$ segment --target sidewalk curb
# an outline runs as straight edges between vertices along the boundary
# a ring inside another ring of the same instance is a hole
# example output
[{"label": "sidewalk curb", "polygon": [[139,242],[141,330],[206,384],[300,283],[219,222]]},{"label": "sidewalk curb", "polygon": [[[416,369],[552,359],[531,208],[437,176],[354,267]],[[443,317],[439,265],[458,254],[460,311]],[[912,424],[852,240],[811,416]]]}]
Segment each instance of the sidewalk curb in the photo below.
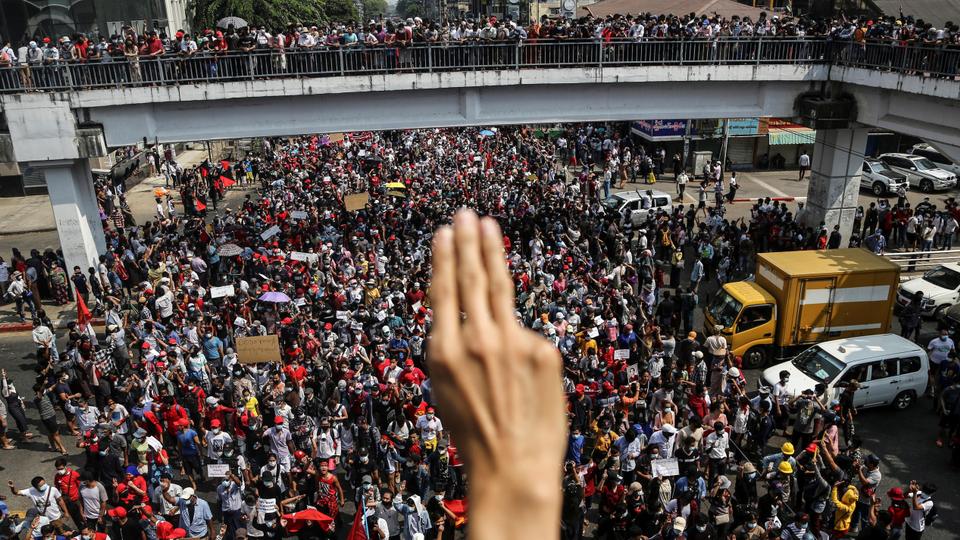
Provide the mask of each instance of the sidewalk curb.
[{"label": "sidewalk curb", "polygon": [[29,229],[15,230],[6,230],[0,231],[0,236],[8,236],[24,234],[30,234],[35,233],[56,231],[58,229],[54,226],[48,226],[44,227],[41,227]]},{"label": "sidewalk curb", "polygon": [[[32,322],[30,323],[0,323],[0,334],[32,331],[33,327]],[[55,330],[63,330],[67,328],[67,324],[72,321],[61,319],[57,321]],[[90,322],[95,326],[103,326],[105,321],[101,318],[95,318]]]}]

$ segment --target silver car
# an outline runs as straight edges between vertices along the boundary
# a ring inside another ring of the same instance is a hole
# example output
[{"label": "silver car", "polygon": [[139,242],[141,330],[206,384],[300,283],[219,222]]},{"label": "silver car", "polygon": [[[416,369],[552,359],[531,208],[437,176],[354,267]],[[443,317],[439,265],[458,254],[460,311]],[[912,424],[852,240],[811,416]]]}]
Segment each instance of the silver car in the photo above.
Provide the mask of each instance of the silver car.
[{"label": "silver car", "polygon": [[874,195],[879,197],[888,193],[895,194],[901,186],[905,189],[909,189],[909,184],[905,175],[894,171],[889,168],[881,161],[868,159],[863,162],[861,174],[861,188],[870,190]]}]

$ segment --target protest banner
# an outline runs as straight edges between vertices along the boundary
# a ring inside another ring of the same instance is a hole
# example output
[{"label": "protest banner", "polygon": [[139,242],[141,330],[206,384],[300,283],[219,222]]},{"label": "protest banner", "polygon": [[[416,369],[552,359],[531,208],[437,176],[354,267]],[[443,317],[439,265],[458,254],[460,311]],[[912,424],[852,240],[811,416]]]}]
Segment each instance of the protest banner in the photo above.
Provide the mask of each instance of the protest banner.
[{"label": "protest banner", "polygon": [[679,476],[679,466],[677,458],[670,458],[668,459],[651,460],[651,474],[655,477],[664,477]]},{"label": "protest banner", "polygon": [[229,464],[207,464],[207,474],[208,478],[226,478],[229,470]]},{"label": "protest banner", "polygon": [[262,232],[260,236],[264,241],[274,236],[279,233],[280,233],[281,229],[278,225],[274,225]]}]

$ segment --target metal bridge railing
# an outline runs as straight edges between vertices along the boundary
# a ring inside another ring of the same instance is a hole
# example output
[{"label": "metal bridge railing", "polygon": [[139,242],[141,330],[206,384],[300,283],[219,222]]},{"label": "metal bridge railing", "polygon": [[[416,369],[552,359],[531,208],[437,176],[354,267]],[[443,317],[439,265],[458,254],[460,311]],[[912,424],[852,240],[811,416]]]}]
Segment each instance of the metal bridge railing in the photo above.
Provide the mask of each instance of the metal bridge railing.
[{"label": "metal bridge railing", "polygon": [[901,266],[901,280],[914,278],[916,273],[923,273],[944,264],[960,262],[960,250],[933,250],[929,251],[897,252],[884,254],[887,258]]},{"label": "metal bridge railing", "polygon": [[584,67],[604,67],[654,65],[814,64],[829,61],[829,42],[819,38],[725,38],[717,40],[696,40],[656,39],[603,41],[585,40],[502,42],[444,42],[417,44],[405,47],[387,46],[324,47],[305,50],[237,52],[200,52],[188,57],[170,54],[158,57],[111,57],[101,61],[62,61],[0,68],[0,91],[9,93],[39,90],[72,90],[299,77],[326,77],[366,74]]},{"label": "metal bridge railing", "polygon": [[954,77],[960,65],[960,51],[956,48],[905,46],[895,44],[838,42],[816,37],[799,38],[746,38],[695,39],[587,40],[531,40],[519,42],[450,42],[422,43],[404,47],[383,45],[243,52],[199,52],[191,56],[169,54],[157,57],[109,57],[102,61],[63,61],[0,68],[0,92],[10,93],[41,90],[71,90],[130,87],[300,77],[331,77],[360,74],[369,74],[586,67],[705,65],[817,64],[833,62],[842,65],[894,71],[925,76]]}]

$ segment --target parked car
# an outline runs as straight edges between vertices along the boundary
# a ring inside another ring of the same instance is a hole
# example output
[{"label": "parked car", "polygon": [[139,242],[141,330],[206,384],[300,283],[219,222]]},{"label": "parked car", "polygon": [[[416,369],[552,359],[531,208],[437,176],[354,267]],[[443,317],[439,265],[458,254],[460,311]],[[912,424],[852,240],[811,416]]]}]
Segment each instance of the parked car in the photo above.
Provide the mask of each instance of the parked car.
[{"label": "parked car", "polygon": [[861,176],[861,188],[869,189],[872,193],[878,197],[888,193],[895,194],[902,185],[905,189],[909,189],[909,183],[905,175],[892,170],[879,160],[868,159],[863,162]]},{"label": "parked car", "polygon": [[901,308],[909,303],[914,294],[919,291],[923,292],[922,311],[925,316],[932,316],[939,318],[943,311],[960,300],[960,263],[947,263],[927,271],[923,276],[912,279],[900,285],[897,296],[897,307]]},{"label": "parked car", "polygon": [[921,156],[928,159],[940,168],[956,175],[960,175],[960,163],[955,162],[928,144],[922,143],[914,146],[911,150],[911,154]]},{"label": "parked car", "polygon": [[673,210],[671,195],[658,190],[639,190],[635,191],[614,193],[602,202],[608,211],[615,211],[621,215],[620,223],[625,223],[628,217],[636,227],[646,222],[650,212],[662,211],[671,214]]},{"label": "parked car", "polygon": [[925,391],[930,361],[923,347],[907,339],[894,334],[880,334],[867,336],[827,341],[806,349],[792,360],[767,368],[762,375],[762,383],[771,387],[780,381],[780,372],[786,371],[790,376],[786,387],[788,394],[797,395],[820,384],[824,384],[831,399],[836,399],[846,386],[855,378],[861,385],[854,395],[854,407],[862,408],[890,405],[897,409],[906,409]]},{"label": "parked car", "polygon": [[955,174],[937,167],[933,162],[924,157],[910,154],[894,153],[880,155],[880,160],[891,169],[906,176],[910,185],[918,188],[925,193],[929,193],[935,190],[943,190],[955,187],[957,183],[957,178]]}]

